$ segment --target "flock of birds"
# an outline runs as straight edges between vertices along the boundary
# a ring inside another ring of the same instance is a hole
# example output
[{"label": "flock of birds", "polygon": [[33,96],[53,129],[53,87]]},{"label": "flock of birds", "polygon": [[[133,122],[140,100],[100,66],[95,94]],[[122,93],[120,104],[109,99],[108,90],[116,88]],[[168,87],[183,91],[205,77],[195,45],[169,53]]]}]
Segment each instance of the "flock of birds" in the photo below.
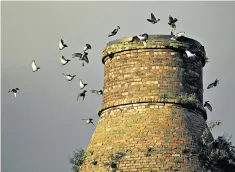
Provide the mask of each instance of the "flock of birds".
[{"label": "flock of birds", "polygon": [[[85,61],[88,65],[89,63],[88,54],[88,50],[92,49],[91,45],[90,44],[86,44],[84,48],[82,53],[74,53],[71,58],[80,58],[78,59],[82,61],[82,65],[84,68],[84,63]],[[176,29],[176,22],[179,20],[176,18],[171,17],[173,16],[169,16],[169,20],[168,24],[172,27],[171,34],[171,40],[177,40],[179,37],[184,36],[185,32],[181,32],[175,33]],[[144,45],[145,48],[147,45],[148,34],[144,33],[139,35],[133,36],[130,42],[137,41],[141,41]],[[85,88],[88,84],[83,82],[80,78],[79,81],[80,89],[85,91],[78,94],[77,98],[77,102],[81,96],[84,102],[87,90],[84,89]],[[147,19],[147,21],[153,24],[159,23],[160,19],[156,19],[156,18],[152,12],[151,14],[151,19]],[[35,60],[33,60],[31,64],[32,70],[34,72],[38,71],[41,67],[37,66]],[[61,63],[63,66],[70,62],[72,60],[66,59],[63,55],[60,59]],[[77,76],[75,75],[74,75],[62,73],[67,79],[67,81],[71,81]],[[107,36],[110,37],[116,35],[120,29],[120,26],[118,26]],[[63,50],[64,48],[69,47],[64,43],[65,42],[61,39],[59,43],[59,50]],[[21,89],[17,88],[12,88],[14,89],[9,89],[8,93],[13,93],[16,98],[18,91]],[[207,89],[209,89],[218,85],[219,81],[217,78],[214,82],[208,85]],[[90,90],[92,94],[93,93],[94,93],[98,95],[103,95],[103,90]],[[95,126],[92,118],[87,118],[89,119],[80,119],[82,120],[86,120],[86,124],[92,124]],[[186,50],[186,55],[187,53],[188,58],[196,56],[197,55],[193,53],[188,50]],[[209,103],[209,101],[204,102],[204,107],[206,107],[211,111],[212,111],[212,107]],[[108,52],[110,59],[114,58],[114,53],[110,52]]]}]

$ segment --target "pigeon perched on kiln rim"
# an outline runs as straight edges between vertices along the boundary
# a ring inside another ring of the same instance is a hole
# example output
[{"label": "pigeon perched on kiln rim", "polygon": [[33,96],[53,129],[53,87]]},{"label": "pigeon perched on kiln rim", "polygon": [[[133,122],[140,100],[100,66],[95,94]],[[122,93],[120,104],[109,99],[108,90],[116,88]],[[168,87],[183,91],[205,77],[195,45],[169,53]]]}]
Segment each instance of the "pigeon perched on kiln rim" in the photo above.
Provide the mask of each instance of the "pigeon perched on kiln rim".
[{"label": "pigeon perched on kiln rim", "polygon": [[108,36],[109,37],[116,35],[120,28],[120,26],[116,26],[118,27],[112,31]]},{"label": "pigeon perched on kiln rim", "polygon": [[147,43],[146,42],[148,38],[148,34],[146,33],[138,35],[137,35],[133,37],[132,38],[131,42],[133,42],[135,40],[139,40],[143,42],[145,49],[147,47]]},{"label": "pigeon perched on kiln rim", "polygon": [[69,47],[64,43],[65,42],[61,39],[59,43],[59,50],[61,50],[65,48],[65,47]]},{"label": "pigeon perched on kiln rim", "polygon": [[76,75],[72,75],[63,73],[62,74],[66,76],[67,80],[68,81],[72,81]]},{"label": "pigeon perched on kiln rim", "polygon": [[65,58],[63,55],[60,60],[61,60],[62,65],[65,65],[70,61],[72,60],[66,59]]},{"label": "pigeon perched on kiln rim", "polygon": [[33,73],[34,72],[35,72],[39,69],[41,68],[37,66],[35,60],[33,60],[31,65]]},{"label": "pigeon perched on kiln rim", "polygon": [[14,88],[16,89],[8,89],[10,90],[7,92],[11,93],[12,92],[16,98],[17,94],[18,90],[19,92],[19,88]]},{"label": "pigeon perched on kiln rim", "polygon": [[172,31],[171,33],[171,40],[175,40],[180,37],[183,36],[184,36],[185,32],[179,32],[174,35]]},{"label": "pigeon perched on kiln rim", "polygon": [[147,19],[147,21],[148,21],[153,24],[154,24],[160,21],[160,19],[156,19],[153,13],[151,13],[151,19]]}]

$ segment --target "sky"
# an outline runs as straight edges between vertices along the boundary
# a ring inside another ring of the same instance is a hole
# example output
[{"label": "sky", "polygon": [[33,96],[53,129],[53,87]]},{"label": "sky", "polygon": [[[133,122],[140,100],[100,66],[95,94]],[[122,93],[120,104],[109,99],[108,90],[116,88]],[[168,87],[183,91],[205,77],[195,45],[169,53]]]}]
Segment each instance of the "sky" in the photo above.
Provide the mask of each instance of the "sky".
[{"label": "sky", "polygon": [[[154,34],[170,34],[170,28],[168,24],[169,15],[178,18],[177,31],[185,31],[185,36],[192,38],[200,42],[205,48],[209,61],[203,69],[204,100],[209,100],[213,108],[213,112],[208,112],[208,120],[221,120],[221,126],[213,130],[213,136],[217,136],[226,133],[233,136],[231,140],[235,145],[235,120],[234,107],[235,87],[234,75],[235,70],[234,45],[234,30],[235,2],[229,2],[96,2],[75,2],[1,2],[1,95],[2,165],[2,172],[56,172],[72,171],[67,157],[76,149],[86,148],[95,129],[93,125],[87,125],[80,119],[92,117],[96,125],[99,119],[97,115],[98,108],[102,105],[102,96],[88,93],[84,102],[75,100],[80,91],[79,84],[79,78],[88,84],[86,89],[103,89],[104,66],[101,61],[101,52],[109,41],[128,36],[132,36],[143,33]],[[91,44],[92,48],[89,52],[90,63],[82,67],[79,59],[74,59],[65,66],[61,65],[59,58],[63,55],[70,60],[73,53],[82,51],[86,43]],[[155,25],[148,23],[146,19],[150,17],[151,11],[156,17],[162,19]],[[207,85],[213,82],[217,78],[221,81],[216,88],[206,90]],[[68,73],[77,75],[71,82],[67,82],[62,73]],[[59,52],[58,45],[61,38],[69,46],[63,50]],[[15,99],[13,94],[9,94],[8,90],[17,87],[21,89]],[[120,29],[117,35],[108,38],[108,34],[119,25]],[[31,65],[33,59],[41,69],[36,72],[32,72]]]}]

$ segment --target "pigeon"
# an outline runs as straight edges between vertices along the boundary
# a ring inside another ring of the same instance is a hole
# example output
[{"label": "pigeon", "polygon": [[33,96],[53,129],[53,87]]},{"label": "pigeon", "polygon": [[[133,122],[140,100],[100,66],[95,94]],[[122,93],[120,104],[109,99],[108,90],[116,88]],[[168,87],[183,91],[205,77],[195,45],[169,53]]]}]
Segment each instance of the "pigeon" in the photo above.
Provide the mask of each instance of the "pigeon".
[{"label": "pigeon", "polygon": [[61,50],[65,48],[65,47],[69,47],[65,44],[64,45],[64,41],[61,39],[59,43],[59,50]]},{"label": "pigeon", "polygon": [[83,96],[83,100],[84,102],[86,92],[88,91],[84,90],[83,92],[78,94],[77,98],[77,102],[81,96],[82,98]]},{"label": "pigeon", "polygon": [[196,55],[196,54],[189,52],[191,51],[186,50],[185,52],[186,52],[188,58],[193,57],[197,56]]},{"label": "pigeon", "polygon": [[73,79],[76,75],[73,75],[67,74],[61,73],[66,76],[67,80],[68,81],[72,81]]},{"label": "pigeon", "polygon": [[116,26],[118,27],[112,31],[108,36],[109,37],[116,35],[118,31],[120,28],[120,26]]},{"label": "pigeon", "polygon": [[208,85],[207,89],[209,89],[213,87],[215,87],[219,84],[219,80],[217,78],[214,82]]},{"label": "pigeon", "polygon": [[169,16],[169,20],[168,24],[173,28],[175,28],[175,23],[178,21],[177,18],[173,18],[172,16]]},{"label": "pigeon", "polygon": [[207,101],[204,103],[204,107],[206,107],[211,111],[212,111],[212,107],[209,103],[209,101]]},{"label": "pigeon", "polygon": [[157,19],[157,21],[153,13],[151,13],[151,19],[147,19],[147,21],[152,22],[150,23],[154,24],[160,21],[160,19]]},{"label": "pigeon", "polygon": [[186,33],[184,32],[179,32],[174,35],[172,31],[171,32],[171,40],[175,40],[180,37],[184,35]]},{"label": "pigeon", "polygon": [[39,69],[41,68],[39,66],[38,68],[35,62],[35,60],[33,60],[31,65],[32,67],[32,71],[35,72]]},{"label": "pigeon", "polygon": [[85,52],[90,49],[91,49],[91,45],[90,44],[86,44],[83,50]]},{"label": "pigeon", "polygon": [[148,38],[148,34],[146,33],[138,35],[137,35],[133,37],[132,38],[131,42],[133,42],[135,40],[139,40],[143,42],[145,49],[147,47],[147,43],[146,42]]},{"label": "pigeon", "polygon": [[89,54],[86,52],[82,53],[84,54],[80,53],[75,53],[71,56],[73,57],[71,58],[78,57],[80,58],[78,59],[83,61],[82,63],[82,66],[84,66],[84,60],[86,63],[89,63],[89,60],[87,56]]},{"label": "pigeon", "polygon": [[79,81],[80,85],[80,89],[82,89],[88,84],[84,83],[81,79]]},{"label": "pigeon", "polygon": [[60,60],[61,60],[62,65],[65,65],[70,61],[72,60],[66,59],[65,58],[63,55]]},{"label": "pigeon", "polygon": [[114,56],[114,53],[109,51],[108,54],[109,58],[112,60]]},{"label": "pigeon", "polygon": [[86,124],[93,124],[95,126],[93,122],[93,119],[91,118],[87,119],[80,119],[82,120],[86,120]]},{"label": "pigeon", "polygon": [[102,95],[103,93],[103,91],[101,90],[97,91],[99,90],[91,90],[92,93],[97,93],[95,94]]},{"label": "pigeon", "polygon": [[18,92],[19,88],[14,88],[16,89],[9,89],[8,93],[9,91],[9,93],[12,92],[16,98],[17,94],[17,90]]}]

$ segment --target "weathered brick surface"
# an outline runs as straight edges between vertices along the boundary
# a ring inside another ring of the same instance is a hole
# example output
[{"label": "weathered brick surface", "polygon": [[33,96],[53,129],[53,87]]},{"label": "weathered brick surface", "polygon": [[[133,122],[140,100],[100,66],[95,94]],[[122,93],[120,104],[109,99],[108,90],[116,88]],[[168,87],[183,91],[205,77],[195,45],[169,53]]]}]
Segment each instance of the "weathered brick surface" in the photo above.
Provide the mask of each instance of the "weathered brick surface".
[{"label": "weathered brick surface", "polygon": [[[108,159],[112,153],[121,152],[125,152],[126,156],[121,159],[119,167],[117,171],[159,171],[181,171],[185,172],[196,171],[200,171],[201,166],[199,162],[197,153],[190,155],[181,153],[185,149],[189,149],[194,152],[197,152],[198,146],[197,144],[206,125],[206,115],[203,106],[203,95],[202,68],[204,65],[202,58],[197,56],[195,59],[187,59],[182,51],[186,48],[197,48],[201,55],[205,55],[204,48],[197,42],[189,39],[189,42],[181,43],[176,41],[166,43],[170,36],[151,36],[147,44],[147,48],[144,48],[142,43],[129,43],[127,38],[111,42],[105,49],[102,54],[105,66],[104,81],[104,91],[103,104],[99,112],[101,118],[98,123],[87,149],[87,157],[79,171],[86,172],[98,172],[107,171],[103,164],[108,161]],[[182,101],[179,96],[186,93],[190,94],[195,92],[196,98],[189,108],[188,104]],[[114,52],[114,57],[111,61],[107,56],[108,51]],[[147,150],[150,146],[153,150],[148,157],[146,156]],[[90,163],[94,160],[98,161],[97,166]],[[91,155],[89,151],[95,151]],[[167,98],[162,97],[167,94]]]}]

